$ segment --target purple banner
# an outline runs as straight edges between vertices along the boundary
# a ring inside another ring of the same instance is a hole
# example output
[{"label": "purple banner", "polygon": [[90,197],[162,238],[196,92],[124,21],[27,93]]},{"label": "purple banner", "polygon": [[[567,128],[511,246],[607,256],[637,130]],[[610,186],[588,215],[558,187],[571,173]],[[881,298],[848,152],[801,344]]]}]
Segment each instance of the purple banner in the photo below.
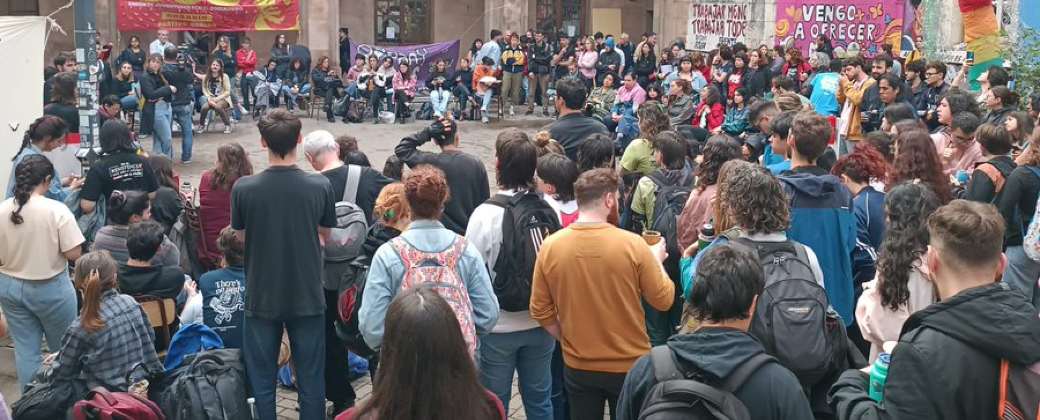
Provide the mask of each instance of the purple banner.
[{"label": "purple banner", "polygon": [[890,44],[899,49],[903,28],[904,0],[777,0],[776,7],[775,39],[779,45],[792,45],[802,51],[803,57],[807,55],[811,45],[819,35],[826,35],[831,41],[836,54],[840,55],[851,48],[858,49],[865,57],[872,57],[880,53],[882,44]]},{"label": "purple banner", "polygon": [[351,64],[357,55],[368,57],[373,54],[381,60],[385,55],[393,58],[395,64],[404,61],[409,62],[413,69],[417,69],[417,80],[424,84],[437,60],[443,59],[447,61],[447,70],[452,71],[456,68],[459,57],[460,40],[429,44],[420,44],[404,46],[379,46],[351,41]]}]

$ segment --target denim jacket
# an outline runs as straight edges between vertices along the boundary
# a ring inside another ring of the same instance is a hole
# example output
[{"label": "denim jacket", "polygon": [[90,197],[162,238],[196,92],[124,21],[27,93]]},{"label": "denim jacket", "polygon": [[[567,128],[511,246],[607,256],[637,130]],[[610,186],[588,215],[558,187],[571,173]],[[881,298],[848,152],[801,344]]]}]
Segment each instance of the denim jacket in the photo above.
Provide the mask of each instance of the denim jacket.
[{"label": "denim jacket", "polygon": [[[14,196],[15,182],[15,169],[27,156],[42,154],[42,151],[34,145],[31,144],[20,152],[12,164],[11,172],[8,184],[6,190],[6,197],[10,198]],[[61,177],[56,168],[55,168],[49,188],[45,195],[48,198],[64,202],[69,192],[67,189],[63,188]]]},{"label": "denim jacket", "polygon": [[[359,315],[359,328],[366,342],[372,349],[378,349],[381,345],[384,332],[384,324],[387,308],[399,290],[405,271],[402,261],[389,242],[379,247],[374,256],[367,277]],[[499,315],[499,307],[484,260],[475,246],[467,243],[464,253],[456,265],[461,277],[466,284],[473,309],[473,321],[478,335],[489,333],[496,323]],[[447,229],[439,221],[423,220],[413,221],[401,235],[408,243],[424,252],[441,252],[449,247],[458,235]]]}]

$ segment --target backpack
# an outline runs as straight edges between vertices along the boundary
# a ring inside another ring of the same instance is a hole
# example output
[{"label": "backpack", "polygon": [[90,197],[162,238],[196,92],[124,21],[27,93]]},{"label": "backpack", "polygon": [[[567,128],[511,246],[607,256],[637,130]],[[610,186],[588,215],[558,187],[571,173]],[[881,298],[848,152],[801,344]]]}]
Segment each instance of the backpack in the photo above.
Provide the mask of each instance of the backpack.
[{"label": "backpack", "polygon": [[336,334],[350,352],[366,358],[376,354],[365,342],[359,326],[359,314],[367,277],[368,267],[359,261],[350,263],[350,270],[344,272],[340,281],[340,286],[337,290],[337,319],[335,323]]},{"label": "backpack", "polygon": [[168,372],[172,371],[181,366],[186,357],[192,354],[207,350],[224,348],[223,340],[217,333],[205,325],[196,323],[185,325],[178,330],[171,339],[164,362],[164,370]]},{"label": "backpack", "polygon": [[531,288],[534,266],[541,246],[545,238],[560,229],[559,219],[554,210],[535,192],[519,192],[512,196],[497,194],[485,203],[504,208],[501,246],[493,268],[496,275],[492,285],[502,310],[513,312],[528,310],[530,304]]},{"label": "backpack", "polygon": [[86,399],[75,403],[72,412],[72,418],[76,420],[88,420],[92,419],[105,420],[165,420],[165,416],[162,411],[154,402],[126,392],[111,392],[98,388],[89,392]]},{"label": "backpack", "polygon": [[466,285],[457,268],[457,264],[467,245],[465,238],[458,236],[451,245],[441,252],[425,252],[416,248],[400,235],[389,242],[401,260],[405,270],[400,287],[402,291],[429,284],[451,306],[459,323],[470,354],[476,354],[476,336],[472,305]]},{"label": "backpack", "polygon": [[694,375],[681,371],[674,358],[673,352],[665,345],[653,347],[650,356],[656,382],[650,389],[640,409],[638,419],[643,420],[701,419],[736,420],[751,420],[750,415],[744,403],[733,394],[754,372],[767,363],[777,361],[766,353],[760,353],[752,357],[734,371],[718,386],[711,385]]},{"label": "backpack", "polygon": [[415,115],[416,120],[431,120],[433,117],[433,108],[431,102],[424,102]]},{"label": "backpack", "polygon": [[364,212],[356,203],[359,183],[363,167],[356,165],[348,165],[348,171],[343,198],[335,204],[336,227],[332,228],[323,250],[325,265],[347,263],[355,259],[362,254],[362,246],[367,236],[367,218]]},{"label": "backpack", "polygon": [[365,104],[360,101],[352,101],[346,110],[345,119],[352,123],[358,123],[362,122],[366,111],[364,106]]},{"label": "backpack", "polygon": [[656,184],[656,188],[653,215],[653,220],[648,221],[649,229],[660,232],[664,238],[668,257],[665,263],[666,267],[678,267],[678,262],[683,250],[678,245],[678,220],[691,193],[692,186],[679,183],[674,185],[664,177],[663,173],[658,171],[647,177]]},{"label": "backpack", "polygon": [[215,420],[219,419],[236,420],[246,420],[251,418],[247,400],[247,383],[240,349],[216,349],[201,352],[195,355],[194,359],[172,372],[168,373],[166,385],[159,397],[160,405],[171,420]]},{"label": "backpack", "polygon": [[781,364],[791,370],[805,387],[819,383],[837,370],[845,367],[847,347],[844,324],[839,315],[830,308],[829,301],[824,288],[816,282],[805,246],[794,241],[778,242],[755,242],[743,237],[732,241],[754,250],[762,266],[764,275],[764,289],[759,297],[756,309],[749,332],[761,342],[767,353],[777,358]]},{"label": "backpack", "polygon": [[1040,420],[1040,363],[1032,366],[1024,366],[1010,363],[1007,359],[1001,359],[1000,371],[998,420]]}]

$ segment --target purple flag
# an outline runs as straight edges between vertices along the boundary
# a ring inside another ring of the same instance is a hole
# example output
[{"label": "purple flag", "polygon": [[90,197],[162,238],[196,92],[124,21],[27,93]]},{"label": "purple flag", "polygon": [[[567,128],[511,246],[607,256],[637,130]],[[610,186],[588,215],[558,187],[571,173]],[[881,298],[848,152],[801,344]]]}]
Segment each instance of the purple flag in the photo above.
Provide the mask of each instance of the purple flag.
[{"label": "purple flag", "polygon": [[429,44],[420,44],[404,46],[379,46],[351,41],[350,62],[353,63],[355,57],[359,55],[367,57],[373,54],[381,60],[385,56],[393,57],[395,64],[406,60],[412,68],[417,70],[417,79],[420,84],[424,83],[438,60],[443,59],[447,61],[447,68],[450,72],[457,67],[457,63],[459,56],[460,40]]}]

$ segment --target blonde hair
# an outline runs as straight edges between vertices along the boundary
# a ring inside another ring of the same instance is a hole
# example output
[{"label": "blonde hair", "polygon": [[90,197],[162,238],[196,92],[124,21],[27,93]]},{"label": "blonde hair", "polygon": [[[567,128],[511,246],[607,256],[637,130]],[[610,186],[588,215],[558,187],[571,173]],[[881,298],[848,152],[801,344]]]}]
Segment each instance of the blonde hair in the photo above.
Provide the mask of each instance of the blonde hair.
[{"label": "blonde hair", "polygon": [[538,158],[551,153],[557,153],[565,156],[565,150],[560,143],[553,139],[548,131],[543,130],[536,133],[534,140],[538,148]]},{"label": "blonde hair", "polygon": [[405,193],[405,188],[403,183],[399,182],[395,182],[384,187],[377,198],[374,207],[374,211],[376,218],[384,224],[388,224],[399,220],[404,217],[410,217],[411,213]]}]

